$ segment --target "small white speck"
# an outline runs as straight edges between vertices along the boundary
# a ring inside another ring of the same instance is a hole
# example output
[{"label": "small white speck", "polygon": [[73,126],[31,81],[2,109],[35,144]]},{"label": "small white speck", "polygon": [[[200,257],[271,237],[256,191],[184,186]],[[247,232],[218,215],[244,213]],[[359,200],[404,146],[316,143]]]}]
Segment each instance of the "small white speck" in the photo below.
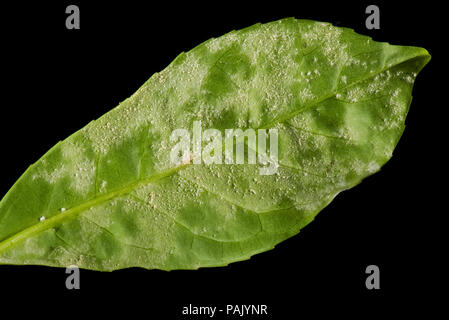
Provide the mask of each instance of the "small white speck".
[{"label": "small white speck", "polygon": [[44,221],[46,219],[45,216],[43,216],[39,218],[39,221]]},{"label": "small white speck", "polygon": [[66,211],[66,207],[65,209],[64,207],[60,209],[61,212],[65,212]]}]

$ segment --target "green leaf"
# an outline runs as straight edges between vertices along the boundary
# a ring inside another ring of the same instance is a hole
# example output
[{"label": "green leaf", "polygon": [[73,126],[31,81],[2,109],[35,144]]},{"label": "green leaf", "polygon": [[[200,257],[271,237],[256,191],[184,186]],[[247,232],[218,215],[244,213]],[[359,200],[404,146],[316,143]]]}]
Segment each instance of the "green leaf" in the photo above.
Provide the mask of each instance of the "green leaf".
[{"label": "green leaf", "polygon": [[[114,109],[56,145],[22,175],[0,203],[0,264],[33,264],[62,267],[76,265],[82,268],[107,271],[135,266],[151,269],[195,269],[199,267],[223,266],[273,248],[278,243],[296,234],[340,192],[356,185],[364,178],[376,172],[388,161],[404,129],[404,122],[411,100],[412,87],[416,75],[431,58],[423,48],[390,45],[374,41],[351,30],[308,20],[286,19],[266,24],[260,24],[207,41],[187,53],[182,53],[164,70],[155,74],[134,94]],[[170,161],[171,133],[180,128],[191,130],[194,121],[200,121],[203,128],[216,128],[222,132],[229,128],[276,128],[279,135],[279,160],[276,175],[259,175],[260,164],[211,165],[187,163],[177,166]]]}]

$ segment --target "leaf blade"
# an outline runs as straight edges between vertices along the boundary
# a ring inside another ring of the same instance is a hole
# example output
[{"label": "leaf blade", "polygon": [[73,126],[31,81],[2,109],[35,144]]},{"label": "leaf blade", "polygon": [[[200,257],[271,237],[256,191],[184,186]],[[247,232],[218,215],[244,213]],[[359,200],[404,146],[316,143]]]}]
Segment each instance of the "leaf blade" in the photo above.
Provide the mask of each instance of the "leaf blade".
[{"label": "leaf blade", "polygon": [[[114,109],[53,148],[21,177],[0,203],[0,263],[63,266],[74,264],[87,269],[112,270],[134,266],[171,270],[225,265],[267,250],[299,231],[340,192],[357,184],[365,177],[377,171],[388,160],[404,129],[405,116],[409,108],[414,77],[431,57],[423,48],[394,46],[375,42],[350,30],[305,20],[287,19],[263,25],[259,24],[206,42],[187,53],[179,55],[169,67],[153,76],[132,96]],[[168,158],[169,136],[174,128],[189,128],[195,119],[202,120],[205,127],[224,128],[277,128],[280,132],[280,160],[279,175],[259,176],[257,166],[241,165],[216,166],[190,165],[174,169]],[[43,215],[47,220],[38,222]]]}]

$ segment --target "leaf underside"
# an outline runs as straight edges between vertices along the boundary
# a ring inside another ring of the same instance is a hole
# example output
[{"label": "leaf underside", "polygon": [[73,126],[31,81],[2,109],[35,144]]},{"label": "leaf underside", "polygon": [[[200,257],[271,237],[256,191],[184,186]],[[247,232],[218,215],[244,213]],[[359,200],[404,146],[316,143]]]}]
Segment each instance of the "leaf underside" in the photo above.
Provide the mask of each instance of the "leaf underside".
[{"label": "leaf underside", "polygon": [[[364,178],[376,172],[388,161],[404,129],[405,118],[410,104],[414,79],[431,57],[425,49],[376,42],[349,29],[335,27],[331,24],[290,18],[266,24],[259,24],[206,41],[189,52],[180,54],[165,70],[155,74],[135,93],[114,109],[56,145],[22,175],[0,203],[0,264],[27,264],[63,267],[75,265],[81,268],[105,271],[131,267],[155,268],[165,270],[223,266],[273,248],[278,243],[296,234],[340,192],[356,185]],[[228,128],[277,128],[279,133],[279,167],[275,175],[259,175],[259,165],[244,164],[224,165],[186,164],[176,167],[170,161],[170,133],[177,128],[191,129],[193,121],[200,121],[203,127],[224,130]]]}]

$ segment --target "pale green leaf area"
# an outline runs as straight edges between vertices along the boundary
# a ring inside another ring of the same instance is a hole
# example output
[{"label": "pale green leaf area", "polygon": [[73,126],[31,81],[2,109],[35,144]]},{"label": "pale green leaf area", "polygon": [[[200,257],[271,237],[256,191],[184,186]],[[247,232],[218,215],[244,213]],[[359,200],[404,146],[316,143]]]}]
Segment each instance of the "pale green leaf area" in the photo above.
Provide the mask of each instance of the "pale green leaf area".
[{"label": "pale green leaf area", "polygon": [[[117,107],[56,145],[22,175],[0,202],[0,264],[57,266],[77,265],[82,268],[106,271],[131,267],[167,270],[219,266],[246,259],[255,254],[271,249],[277,244],[299,232],[339,193],[360,183],[362,179],[378,171],[389,159],[403,132],[415,77],[431,57],[425,49],[377,42],[349,29],[335,27],[331,24],[291,18],[265,24],[259,24],[206,41],[189,52],[180,54],[166,69],[153,75],[141,88]],[[192,123],[199,120],[203,128],[277,128],[279,133],[279,166],[275,175],[259,175],[260,164],[211,165],[187,163],[176,167],[170,160],[170,133],[177,128],[192,128]]]}]

